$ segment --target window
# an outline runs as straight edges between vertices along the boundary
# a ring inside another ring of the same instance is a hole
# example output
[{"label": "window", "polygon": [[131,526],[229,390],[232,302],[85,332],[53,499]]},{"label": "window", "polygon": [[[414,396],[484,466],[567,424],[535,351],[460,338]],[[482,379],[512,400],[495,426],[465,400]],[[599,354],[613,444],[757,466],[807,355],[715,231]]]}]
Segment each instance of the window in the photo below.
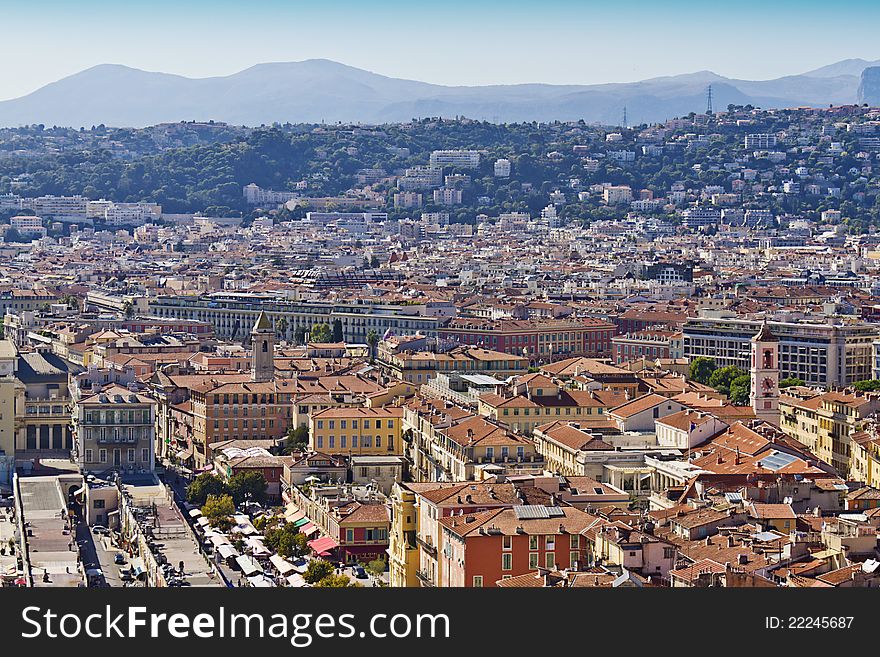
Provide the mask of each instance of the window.
[{"label": "window", "polygon": [[105,500],[103,499],[96,499],[93,504],[93,508],[97,509],[101,509],[105,508]]},{"label": "window", "polygon": [[555,547],[555,535],[545,535],[545,549],[549,550],[553,550]]},{"label": "window", "polygon": [[529,536],[529,549],[532,550],[537,550],[538,548],[538,537],[535,535],[531,535],[533,536]]},{"label": "window", "polygon": [[85,452],[85,461],[88,463],[93,461],[93,450],[91,449],[86,449]]},{"label": "window", "polygon": [[529,570],[537,569],[539,566],[539,553],[535,552],[529,554]]},{"label": "window", "polygon": [[579,540],[580,536],[576,534],[574,534],[570,536],[570,547],[574,550],[579,549]]},{"label": "window", "polygon": [[512,536],[506,535],[502,537],[502,550],[512,550]]},{"label": "window", "polygon": [[512,553],[502,553],[502,570],[512,570]]},{"label": "window", "polygon": [[545,552],[545,567],[549,569],[555,568],[555,552]]},{"label": "window", "polygon": [[323,437],[319,436],[316,439],[316,447],[319,449],[323,448]]},{"label": "window", "polygon": [[149,451],[147,448],[143,448],[142,451],[142,461],[146,463],[147,462],[149,461]]},{"label": "window", "polygon": [[483,577],[481,576],[473,576],[473,587],[478,588],[482,588],[483,586]]},{"label": "window", "polygon": [[131,448],[130,447],[127,451],[127,459],[129,463],[133,463],[135,460],[135,449]]},{"label": "window", "polygon": [[99,459],[100,463],[106,463],[107,461],[107,453],[106,449],[100,449],[99,452]]},{"label": "window", "polygon": [[569,555],[569,567],[574,567],[575,563],[579,560],[579,553],[574,551],[572,551]]},{"label": "window", "polygon": [[347,529],[346,532],[346,542],[349,543],[353,543],[354,541],[354,530],[352,529]]}]

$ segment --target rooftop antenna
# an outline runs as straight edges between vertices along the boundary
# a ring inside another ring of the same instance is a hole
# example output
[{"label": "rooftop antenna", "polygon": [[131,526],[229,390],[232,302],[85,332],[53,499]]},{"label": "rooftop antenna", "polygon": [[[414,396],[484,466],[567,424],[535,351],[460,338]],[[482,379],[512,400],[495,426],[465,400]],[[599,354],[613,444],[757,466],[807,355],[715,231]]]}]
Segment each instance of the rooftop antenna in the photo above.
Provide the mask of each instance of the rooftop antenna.
[{"label": "rooftop antenna", "polygon": [[707,107],[706,114],[709,115],[713,114],[712,101],[712,87],[710,83],[707,89]]},{"label": "rooftop antenna", "polygon": [[622,127],[625,128],[627,127],[627,109],[625,105],[623,108],[623,114]]}]

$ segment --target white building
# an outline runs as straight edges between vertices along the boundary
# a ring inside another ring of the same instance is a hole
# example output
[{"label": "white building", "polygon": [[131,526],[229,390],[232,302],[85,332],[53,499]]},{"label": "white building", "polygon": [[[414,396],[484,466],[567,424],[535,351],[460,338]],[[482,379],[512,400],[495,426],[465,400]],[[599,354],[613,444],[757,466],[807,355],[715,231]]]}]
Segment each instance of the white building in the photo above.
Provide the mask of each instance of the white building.
[{"label": "white building", "polygon": [[500,178],[506,178],[510,177],[511,173],[511,164],[509,160],[505,159],[498,159],[494,164],[494,176]]},{"label": "white building", "polygon": [[436,167],[448,166],[466,168],[478,168],[480,163],[480,152],[473,150],[434,150],[430,157],[430,165]]}]

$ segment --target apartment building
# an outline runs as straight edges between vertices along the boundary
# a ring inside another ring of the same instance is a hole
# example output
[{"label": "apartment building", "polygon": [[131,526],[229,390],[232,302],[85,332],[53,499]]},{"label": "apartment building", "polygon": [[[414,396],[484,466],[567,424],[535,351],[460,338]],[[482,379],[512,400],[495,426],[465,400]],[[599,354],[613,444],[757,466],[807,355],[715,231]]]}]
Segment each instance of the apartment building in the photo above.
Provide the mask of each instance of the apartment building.
[{"label": "apartment building", "polygon": [[83,472],[100,473],[110,470],[137,472],[152,472],[154,468],[154,449],[156,418],[156,401],[147,396],[112,383],[103,389],[78,399],[72,413],[77,462]]},{"label": "apartment building", "polygon": [[479,167],[481,154],[478,150],[436,150],[431,153],[429,162],[432,167],[454,167],[475,169]]},{"label": "apartment building", "polygon": [[598,521],[595,517],[571,507],[532,505],[519,505],[509,509],[496,509],[441,518],[439,522],[442,529],[440,552],[441,571],[439,585],[446,587],[496,587],[496,582],[545,568],[553,570],[576,569],[587,562],[588,548],[582,532]]},{"label": "apartment building", "polygon": [[530,359],[547,361],[575,356],[587,356],[598,357],[610,355],[611,338],[615,331],[614,325],[605,321],[589,318],[577,320],[484,320],[459,317],[451,319],[448,324],[437,331],[440,337],[464,344],[481,346],[510,354],[521,355]]},{"label": "apartment building", "polygon": [[863,447],[855,445],[853,437],[863,431],[869,423],[868,417],[880,410],[880,394],[854,391],[831,391],[801,399],[783,394],[779,400],[780,418],[780,427],[784,432],[802,443],[821,460],[832,465],[842,475],[861,480],[870,474],[865,462],[866,455],[858,453]]},{"label": "apartment building", "polygon": [[226,339],[242,339],[263,310],[274,326],[283,317],[288,325],[288,333],[293,334],[299,328],[309,331],[313,325],[326,323],[332,326],[337,318],[342,324],[344,341],[365,343],[371,329],[382,336],[388,331],[404,334],[420,334],[436,337],[442,319],[428,314],[424,307],[351,302],[347,303],[335,303],[323,301],[288,301],[275,295],[226,292],[199,296],[163,296],[149,300],[149,313],[158,317],[195,320],[210,322],[217,336]]},{"label": "apartment building", "polygon": [[394,378],[412,383],[426,383],[438,374],[448,374],[453,372],[461,374],[486,374],[501,379],[526,373],[529,360],[521,356],[477,347],[462,346],[443,353],[424,351],[413,352],[405,351],[394,352],[380,347],[379,356],[379,364]]},{"label": "apartment building", "polygon": [[[880,337],[880,326],[863,322],[835,323],[816,321],[806,322],[784,322],[768,321],[768,327],[779,340],[779,362],[780,378],[797,377],[810,385],[829,386],[844,386],[872,377],[874,363],[872,343]],[[689,359],[704,356],[714,359],[718,368],[732,365],[748,371],[750,365],[750,340],[760,329],[762,321],[732,316],[690,318],[683,327],[684,356]]]},{"label": "apartment building", "polygon": [[318,411],[310,415],[309,422],[310,435],[309,444],[312,450],[334,455],[378,456],[403,454],[402,429],[403,411],[402,407],[362,408],[337,407]]}]

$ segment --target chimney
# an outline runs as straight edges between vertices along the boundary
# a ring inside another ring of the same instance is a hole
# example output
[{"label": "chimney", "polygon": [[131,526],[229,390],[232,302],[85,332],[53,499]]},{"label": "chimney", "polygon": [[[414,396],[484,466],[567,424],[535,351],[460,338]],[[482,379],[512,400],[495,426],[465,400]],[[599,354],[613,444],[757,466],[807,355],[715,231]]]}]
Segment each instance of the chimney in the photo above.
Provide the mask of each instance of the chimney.
[{"label": "chimney", "polygon": [[740,465],[740,451],[738,445],[736,448],[735,465]]}]

